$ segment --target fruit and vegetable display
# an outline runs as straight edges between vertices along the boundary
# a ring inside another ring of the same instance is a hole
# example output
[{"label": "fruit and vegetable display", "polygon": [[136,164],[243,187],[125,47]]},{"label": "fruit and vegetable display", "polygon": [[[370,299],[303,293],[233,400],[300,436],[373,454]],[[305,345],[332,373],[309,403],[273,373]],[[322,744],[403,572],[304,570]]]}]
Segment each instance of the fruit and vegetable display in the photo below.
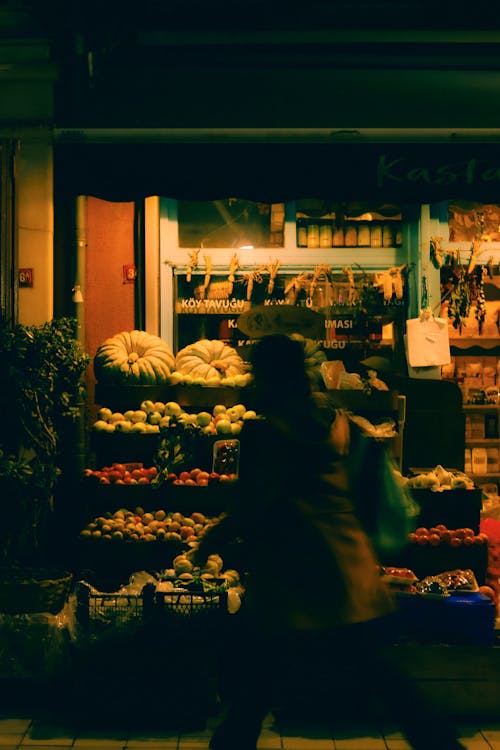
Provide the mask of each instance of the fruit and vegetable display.
[{"label": "fruit and vegetable display", "polygon": [[220,340],[201,339],[181,349],[176,355],[175,362],[174,382],[178,383],[208,386],[233,386],[242,387],[248,384],[251,379],[250,366],[238,353],[235,349]]},{"label": "fruit and vegetable display", "polygon": [[479,586],[474,571],[468,568],[448,570],[432,575],[427,575],[419,580],[411,568],[380,566],[379,571],[382,579],[392,593],[398,595],[407,594],[438,598],[471,593],[478,593],[491,599],[495,605],[499,604],[497,594],[491,586],[485,585]]},{"label": "fruit and vegetable display", "polygon": [[474,481],[463,472],[452,470],[454,471],[447,470],[438,464],[435,468],[428,471],[422,471],[415,475],[408,478],[408,486],[412,488],[421,489],[429,489],[433,491],[440,491],[458,489],[475,489]]},{"label": "fruit and vegetable display", "polygon": [[101,407],[97,414],[97,420],[91,425],[94,432],[144,434],[158,433],[167,428],[182,425],[189,425],[205,434],[212,435],[238,435],[245,421],[258,418],[256,412],[241,403],[228,407],[222,404],[216,404],[209,412],[205,409],[197,412],[188,412],[176,401],[163,402],[159,401],[144,400],[137,407],[121,412],[114,411],[106,406]]},{"label": "fruit and vegetable display", "polygon": [[124,463],[115,462],[99,469],[84,468],[83,477],[87,480],[98,482],[99,484],[134,485],[149,485],[156,477],[158,472],[155,466],[146,466],[141,462],[128,462]]},{"label": "fruit and vegetable display", "polygon": [[169,382],[169,378],[175,366],[175,357],[169,346],[159,337],[142,330],[123,331],[108,338],[99,346],[94,357],[94,372],[98,382],[110,384],[140,384],[144,385],[165,384]]},{"label": "fruit and vegetable display", "polygon": [[218,517],[210,518],[200,512],[194,512],[188,515],[178,512],[167,512],[164,508],[149,512],[138,505],[134,510],[122,508],[113,513],[108,512],[96,517],[83,528],[80,533],[81,538],[139,543],[146,543],[172,541],[184,543],[189,547],[195,546],[202,535],[206,532],[207,528],[217,522]]},{"label": "fruit and vegetable display", "polygon": [[449,529],[444,524],[439,524],[429,528],[423,527],[419,527],[413,532],[409,533],[409,542],[416,545],[437,547],[442,546],[456,547],[478,545],[486,545],[488,542],[488,535],[482,532],[477,535],[472,528],[465,528]]}]

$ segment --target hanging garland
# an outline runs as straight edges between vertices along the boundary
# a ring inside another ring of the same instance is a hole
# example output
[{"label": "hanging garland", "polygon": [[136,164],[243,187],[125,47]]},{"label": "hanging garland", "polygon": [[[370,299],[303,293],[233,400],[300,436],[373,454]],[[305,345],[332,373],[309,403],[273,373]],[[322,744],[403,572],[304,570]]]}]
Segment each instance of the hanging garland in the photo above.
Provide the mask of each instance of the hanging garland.
[{"label": "hanging garland", "polygon": [[[474,241],[471,246],[469,259],[466,264],[462,263],[459,250],[452,250],[442,255],[442,263],[440,267],[441,304],[447,302],[447,314],[454,328],[462,332],[465,320],[469,317],[471,310],[474,309],[474,315],[478,323],[479,334],[481,335],[486,314],[484,287],[484,279],[491,271],[491,264],[482,265],[478,264],[478,258],[481,253],[479,241]],[[431,240],[431,248],[435,245],[437,237]]]}]

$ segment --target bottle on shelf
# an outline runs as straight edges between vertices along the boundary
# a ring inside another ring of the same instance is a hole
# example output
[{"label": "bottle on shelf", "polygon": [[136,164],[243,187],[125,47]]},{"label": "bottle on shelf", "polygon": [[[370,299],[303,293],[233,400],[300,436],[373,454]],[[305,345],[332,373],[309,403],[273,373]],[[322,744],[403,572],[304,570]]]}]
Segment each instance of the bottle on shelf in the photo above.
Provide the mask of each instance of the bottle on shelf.
[{"label": "bottle on shelf", "polygon": [[357,236],[357,245],[360,247],[370,247],[370,223],[366,221],[358,221]]},{"label": "bottle on shelf", "polygon": [[319,246],[323,248],[330,248],[332,245],[332,226],[330,222],[325,222],[320,225],[319,232]]},{"label": "bottle on shelf", "polygon": [[297,247],[308,247],[308,236],[307,227],[306,223],[304,219],[297,219]]},{"label": "bottle on shelf", "polygon": [[379,224],[372,224],[370,234],[370,246],[373,248],[378,248],[382,247],[382,226]]},{"label": "bottle on shelf", "polygon": [[307,230],[307,248],[315,248],[319,247],[320,243],[319,238],[320,238],[319,233],[319,226],[316,222],[315,224],[309,224]]}]

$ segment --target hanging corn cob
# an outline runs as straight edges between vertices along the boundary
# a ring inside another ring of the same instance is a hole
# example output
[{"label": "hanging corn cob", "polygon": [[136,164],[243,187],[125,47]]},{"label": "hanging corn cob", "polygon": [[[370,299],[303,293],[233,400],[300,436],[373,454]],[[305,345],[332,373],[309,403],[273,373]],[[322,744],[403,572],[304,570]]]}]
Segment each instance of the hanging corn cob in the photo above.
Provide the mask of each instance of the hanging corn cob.
[{"label": "hanging corn cob", "polygon": [[270,297],[274,289],[275,281],[280,265],[280,262],[277,258],[273,263],[271,260],[270,264],[265,268],[269,273],[269,279],[267,289],[267,293]]},{"label": "hanging corn cob", "polygon": [[232,295],[234,280],[235,282],[235,272],[241,268],[239,261],[238,254],[234,253],[231,258],[229,266],[228,278],[229,288],[229,292],[228,296]]},{"label": "hanging corn cob", "polygon": [[203,298],[205,298],[206,292],[208,288],[210,282],[212,267],[212,262],[211,258],[208,254],[204,254],[205,266],[205,273],[203,285]]},{"label": "hanging corn cob", "polygon": [[441,268],[444,261],[441,246],[442,237],[430,237],[431,257],[432,261],[436,268]]},{"label": "hanging corn cob", "polygon": [[191,282],[192,275],[193,271],[197,269],[198,265],[199,248],[190,253],[190,260],[186,270],[186,278],[187,282]]},{"label": "hanging corn cob", "polygon": [[351,266],[343,267],[343,273],[347,276],[348,284],[348,304],[350,305],[354,304],[356,296],[356,291],[353,271]]},{"label": "hanging corn cob", "polygon": [[250,302],[252,295],[255,282],[256,283],[262,283],[262,269],[256,269],[247,273],[243,274],[243,282],[247,287],[246,299]]},{"label": "hanging corn cob", "polygon": [[374,279],[373,286],[380,289],[382,291],[385,301],[390,301],[394,294],[397,299],[402,299],[404,283],[403,285],[402,271],[405,267],[404,265],[397,267],[393,267],[384,272],[376,273],[374,275]]},{"label": "hanging corn cob", "polygon": [[307,282],[308,274],[302,273],[297,276],[293,277],[286,285],[284,291],[285,296],[287,304],[294,305],[296,304],[298,295],[300,291],[304,288]]}]

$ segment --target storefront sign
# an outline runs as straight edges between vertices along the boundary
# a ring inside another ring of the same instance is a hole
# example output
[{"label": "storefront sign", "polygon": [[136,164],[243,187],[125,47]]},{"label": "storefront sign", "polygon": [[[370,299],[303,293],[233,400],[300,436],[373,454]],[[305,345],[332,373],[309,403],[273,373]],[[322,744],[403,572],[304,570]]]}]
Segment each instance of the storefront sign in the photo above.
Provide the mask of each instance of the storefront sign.
[{"label": "storefront sign", "polygon": [[176,301],[176,313],[193,314],[223,314],[225,313],[238,314],[250,308],[251,302],[244,300],[231,298],[227,299],[207,299],[183,298]]},{"label": "storefront sign", "polygon": [[455,186],[493,183],[500,187],[500,162],[497,166],[485,159],[471,158],[462,161],[428,164],[425,160],[421,162],[405,157],[398,157],[394,158],[382,153],[378,159],[376,175],[377,186],[382,189],[388,185],[396,184],[403,185],[408,184],[412,185]]},{"label": "storefront sign", "polygon": [[279,202],[314,195],[327,200],[385,200],[414,204],[451,200],[472,200],[497,203],[500,190],[500,143],[419,142],[415,143],[331,143],[235,143],[189,144],[141,143],[137,144],[59,143],[55,145],[55,165],[58,188],[64,194],[91,195],[109,200],[132,200],[140,196],[157,195],[177,199],[206,200],[233,195],[264,202]]}]

